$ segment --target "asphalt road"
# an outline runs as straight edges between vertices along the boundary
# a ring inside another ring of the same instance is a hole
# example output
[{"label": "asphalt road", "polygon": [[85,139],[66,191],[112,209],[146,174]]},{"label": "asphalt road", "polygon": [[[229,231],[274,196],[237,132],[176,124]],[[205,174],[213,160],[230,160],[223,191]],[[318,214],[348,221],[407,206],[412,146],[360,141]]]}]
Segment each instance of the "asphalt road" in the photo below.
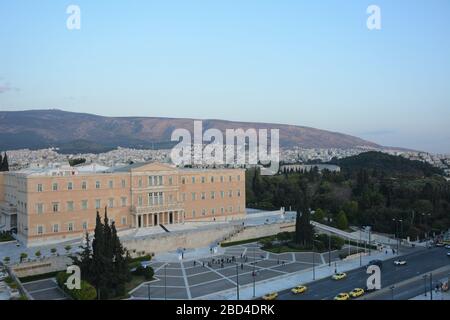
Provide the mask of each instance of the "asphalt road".
[{"label": "asphalt road", "polygon": [[[450,259],[446,254],[448,250],[441,248],[426,249],[418,248],[401,257],[408,262],[406,266],[395,266],[393,262],[397,257],[383,262],[383,266],[381,272],[381,282],[382,288],[386,288],[401,282],[435,270],[442,267],[450,265]],[[348,277],[342,280],[333,280],[330,278],[323,279],[307,284],[308,289],[306,293],[298,295],[293,295],[288,289],[279,293],[278,300],[323,300],[332,299],[338,294],[342,292],[349,292],[355,288],[365,288],[368,275],[366,273],[366,266],[346,273]],[[424,292],[424,280],[418,280],[410,285],[399,287],[394,290],[394,299],[409,299],[418,295]],[[376,299],[392,299],[392,293],[389,289],[386,294],[376,296]],[[366,294],[365,298],[370,299],[371,294]],[[436,281],[440,280],[439,276],[434,278]]]}]

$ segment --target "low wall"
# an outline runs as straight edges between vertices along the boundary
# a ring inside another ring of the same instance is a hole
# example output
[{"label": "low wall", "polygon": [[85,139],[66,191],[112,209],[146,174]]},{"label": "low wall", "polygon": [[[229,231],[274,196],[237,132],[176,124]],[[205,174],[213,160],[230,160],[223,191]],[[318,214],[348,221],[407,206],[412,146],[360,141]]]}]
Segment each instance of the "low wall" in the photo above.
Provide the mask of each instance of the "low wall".
[{"label": "low wall", "polygon": [[247,240],[257,238],[275,235],[282,232],[291,232],[295,231],[295,223],[289,222],[284,222],[280,223],[276,223],[263,225],[253,226],[249,226],[245,227],[242,231],[233,236],[228,240],[223,242],[223,243],[239,241]]},{"label": "low wall", "polygon": [[47,258],[36,261],[28,262],[24,262],[19,264],[11,265],[10,270],[19,278],[49,273],[59,271],[65,270],[67,266],[71,264],[72,260],[66,256],[55,257]]},{"label": "low wall", "polygon": [[174,251],[179,248],[193,248],[206,247],[227,237],[239,231],[239,227],[234,225],[221,225],[221,226],[205,228],[199,228],[198,230],[178,231],[161,234],[151,235],[123,241],[123,244],[131,253],[136,252],[157,253],[170,251]]}]

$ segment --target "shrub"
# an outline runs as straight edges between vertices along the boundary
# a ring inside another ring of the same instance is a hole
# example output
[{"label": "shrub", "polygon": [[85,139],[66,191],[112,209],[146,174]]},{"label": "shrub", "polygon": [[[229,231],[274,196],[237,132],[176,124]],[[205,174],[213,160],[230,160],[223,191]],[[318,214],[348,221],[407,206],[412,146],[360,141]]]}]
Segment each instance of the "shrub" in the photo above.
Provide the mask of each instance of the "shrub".
[{"label": "shrub", "polygon": [[139,265],[134,272],[135,275],[140,276],[145,276],[143,277],[147,280],[149,280],[153,279],[154,273],[154,272],[153,268],[149,266],[145,267]]},{"label": "shrub", "polygon": [[97,293],[95,288],[91,284],[84,280],[81,280],[81,288],[77,289],[69,290],[65,285],[67,280],[70,275],[65,272],[59,272],[56,277],[57,282],[60,288],[65,292],[72,298],[75,300],[95,300],[97,297]]}]

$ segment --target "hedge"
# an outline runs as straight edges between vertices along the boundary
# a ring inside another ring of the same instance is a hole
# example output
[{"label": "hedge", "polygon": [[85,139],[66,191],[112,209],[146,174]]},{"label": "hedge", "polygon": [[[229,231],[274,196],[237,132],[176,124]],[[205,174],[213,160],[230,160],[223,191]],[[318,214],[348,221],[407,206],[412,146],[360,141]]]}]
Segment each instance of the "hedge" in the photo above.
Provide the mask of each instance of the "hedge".
[{"label": "hedge", "polygon": [[81,289],[75,289],[69,290],[66,285],[67,278],[71,275],[64,272],[59,272],[56,277],[57,282],[60,288],[69,295],[72,299],[77,300],[95,300],[97,297],[97,293],[95,288],[91,284],[84,280],[81,280]]}]

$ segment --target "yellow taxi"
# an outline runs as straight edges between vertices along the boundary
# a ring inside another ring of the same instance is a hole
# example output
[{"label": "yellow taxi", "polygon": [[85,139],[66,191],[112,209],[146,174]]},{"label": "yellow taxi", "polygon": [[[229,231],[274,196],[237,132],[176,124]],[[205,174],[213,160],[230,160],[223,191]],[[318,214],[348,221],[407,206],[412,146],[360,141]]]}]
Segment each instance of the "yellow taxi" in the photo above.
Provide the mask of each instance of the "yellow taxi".
[{"label": "yellow taxi", "polygon": [[364,291],[362,288],[356,288],[354,289],[349,293],[352,298],[356,298],[361,296],[364,295],[365,292]]},{"label": "yellow taxi", "polygon": [[278,293],[277,292],[274,292],[267,294],[262,297],[262,299],[267,301],[271,300],[275,300],[278,296]]},{"label": "yellow taxi", "polygon": [[297,286],[291,289],[291,292],[294,294],[300,294],[306,292],[307,288],[306,286],[300,285],[298,286]]},{"label": "yellow taxi", "polygon": [[334,280],[341,280],[347,277],[347,274],[345,273],[337,273],[333,275],[332,278]]},{"label": "yellow taxi", "polygon": [[334,300],[349,300],[350,298],[349,294],[347,293],[340,293],[336,296],[335,296]]}]

